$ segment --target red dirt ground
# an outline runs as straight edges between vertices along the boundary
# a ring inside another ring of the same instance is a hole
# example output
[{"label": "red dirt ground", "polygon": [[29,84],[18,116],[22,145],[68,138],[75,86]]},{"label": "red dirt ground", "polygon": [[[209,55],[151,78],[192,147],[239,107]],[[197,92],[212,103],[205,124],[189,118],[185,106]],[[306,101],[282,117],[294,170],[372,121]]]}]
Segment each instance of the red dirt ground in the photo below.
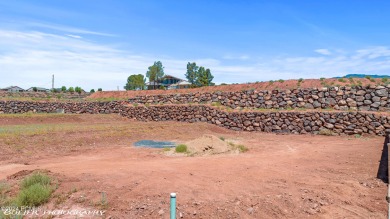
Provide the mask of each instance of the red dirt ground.
[{"label": "red dirt ground", "polygon": [[[226,91],[237,91],[254,89],[259,90],[287,89],[298,88],[298,80],[287,80],[282,82],[276,81],[272,83],[268,82],[262,82],[243,84],[222,85],[189,89],[165,90],[154,90],[132,91],[111,91],[95,92],[87,98],[95,99],[96,98],[129,98],[137,96],[148,95],[158,95],[165,94],[186,93],[203,92]],[[303,88],[324,87],[324,85],[345,86],[351,86],[352,82],[348,79],[344,79],[346,82],[341,82],[333,78],[329,78],[322,81],[318,79],[305,79],[301,82],[299,87]],[[368,79],[364,78],[354,78],[353,83],[357,84],[358,81],[360,81],[362,85],[376,84],[381,83],[381,79],[371,79],[376,82],[373,82]]]},{"label": "red dirt ground", "polygon": [[[177,192],[178,216],[185,218],[303,218],[307,217],[318,218],[387,218],[387,204],[385,199],[387,188],[386,184],[376,178],[377,171],[384,141],[384,137],[366,136],[359,138],[347,136],[278,135],[272,134],[235,132],[204,123],[191,124],[174,122],[140,122],[128,120],[115,115],[70,115],[58,119],[57,124],[74,124],[76,130],[36,134],[32,136],[20,136],[16,139],[12,136],[0,140],[1,155],[0,168],[0,179],[16,186],[17,178],[28,173],[18,171],[39,169],[47,170],[61,182],[51,201],[43,207],[59,209],[70,208],[102,209],[107,211],[104,218],[169,218],[169,192]],[[136,148],[131,144],[139,139],[170,140],[180,143],[200,137],[204,134],[210,134],[240,143],[249,148],[248,152],[236,155],[219,155],[200,157],[172,157],[164,155],[161,149]],[[43,116],[38,119],[33,117],[24,120],[8,118],[8,123],[2,127],[9,128],[15,125],[52,124],[53,118],[46,120]],[[12,150],[12,144],[19,144],[24,137],[29,141],[23,150]],[[77,129],[92,124],[108,130],[94,129]],[[102,191],[107,195],[108,205],[101,205]],[[11,145],[5,144],[6,139],[11,141]],[[79,146],[80,139],[85,143]],[[18,177],[9,177],[16,173]]]}]

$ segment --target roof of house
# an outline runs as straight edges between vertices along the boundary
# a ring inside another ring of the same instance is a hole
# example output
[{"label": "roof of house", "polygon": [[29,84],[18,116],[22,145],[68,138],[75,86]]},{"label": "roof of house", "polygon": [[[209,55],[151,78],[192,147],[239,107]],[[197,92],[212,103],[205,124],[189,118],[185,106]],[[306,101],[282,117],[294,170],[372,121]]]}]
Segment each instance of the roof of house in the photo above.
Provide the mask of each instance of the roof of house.
[{"label": "roof of house", "polygon": [[25,90],[23,88],[16,86],[8,86],[10,87],[2,88],[0,89],[3,90],[8,90],[14,88],[20,89],[21,90]]},{"label": "roof of house", "polygon": [[50,89],[39,87],[31,87],[28,89],[26,90],[33,90],[35,88],[38,90],[50,90]]}]

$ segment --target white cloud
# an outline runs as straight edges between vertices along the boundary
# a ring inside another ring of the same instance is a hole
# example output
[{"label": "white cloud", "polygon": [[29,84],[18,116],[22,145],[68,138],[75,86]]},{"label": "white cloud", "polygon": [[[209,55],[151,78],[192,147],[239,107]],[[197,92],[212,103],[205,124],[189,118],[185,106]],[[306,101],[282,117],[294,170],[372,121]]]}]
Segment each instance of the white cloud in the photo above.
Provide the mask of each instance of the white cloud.
[{"label": "white cloud", "polygon": [[250,59],[250,56],[248,55],[226,55],[222,57],[223,59],[232,60],[246,60]]},{"label": "white cloud", "polygon": [[29,27],[35,28],[37,27],[39,28],[43,28],[51,30],[55,30],[64,32],[80,34],[93,35],[104,36],[109,37],[113,37],[117,35],[105,33],[87,30],[79,28],[65,26],[61,25],[57,25],[44,23],[30,22],[28,22],[24,24],[26,25],[24,26]]},{"label": "white cloud", "polygon": [[69,34],[65,35],[73,38],[80,39],[83,37],[77,35]]},{"label": "white cloud", "polygon": [[322,55],[331,55],[332,53],[327,49],[318,49],[314,51]]}]

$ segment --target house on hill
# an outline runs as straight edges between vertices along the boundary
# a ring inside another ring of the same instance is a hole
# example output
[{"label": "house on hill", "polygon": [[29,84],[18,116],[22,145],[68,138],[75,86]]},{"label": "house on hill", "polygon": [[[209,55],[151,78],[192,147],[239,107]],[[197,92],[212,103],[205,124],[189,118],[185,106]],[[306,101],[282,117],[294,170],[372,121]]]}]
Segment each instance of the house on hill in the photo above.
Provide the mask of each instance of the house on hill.
[{"label": "house on hill", "polygon": [[170,75],[166,75],[163,77],[155,81],[151,81],[147,83],[146,84],[148,90],[159,89],[162,87],[169,90],[170,89],[178,89],[189,88],[191,84],[187,81],[183,79],[178,78]]},{"label": "house on hill", "polygon": [[0,89],[0,91],[11,92],[22,92],[26,91],[22,88],[17,86],[11,86],[4,88]]},{"label": "house on hill", "polygon": [[[40,87],[33,87],[32,87],[28,89],[25,91],[31,92],[50,92],[50,89],[48,89]],[[36,88],[36,91],[34,89]]]}]

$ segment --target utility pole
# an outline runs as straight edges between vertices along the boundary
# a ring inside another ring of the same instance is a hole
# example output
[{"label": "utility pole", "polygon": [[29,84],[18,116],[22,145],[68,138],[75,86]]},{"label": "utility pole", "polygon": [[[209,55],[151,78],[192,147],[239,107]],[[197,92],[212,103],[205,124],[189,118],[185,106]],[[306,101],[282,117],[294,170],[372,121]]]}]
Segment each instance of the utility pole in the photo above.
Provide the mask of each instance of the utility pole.
[{"label": "utility pole", "polygon": [[52,76],[52,91],[54,91],[54,73]]}]

